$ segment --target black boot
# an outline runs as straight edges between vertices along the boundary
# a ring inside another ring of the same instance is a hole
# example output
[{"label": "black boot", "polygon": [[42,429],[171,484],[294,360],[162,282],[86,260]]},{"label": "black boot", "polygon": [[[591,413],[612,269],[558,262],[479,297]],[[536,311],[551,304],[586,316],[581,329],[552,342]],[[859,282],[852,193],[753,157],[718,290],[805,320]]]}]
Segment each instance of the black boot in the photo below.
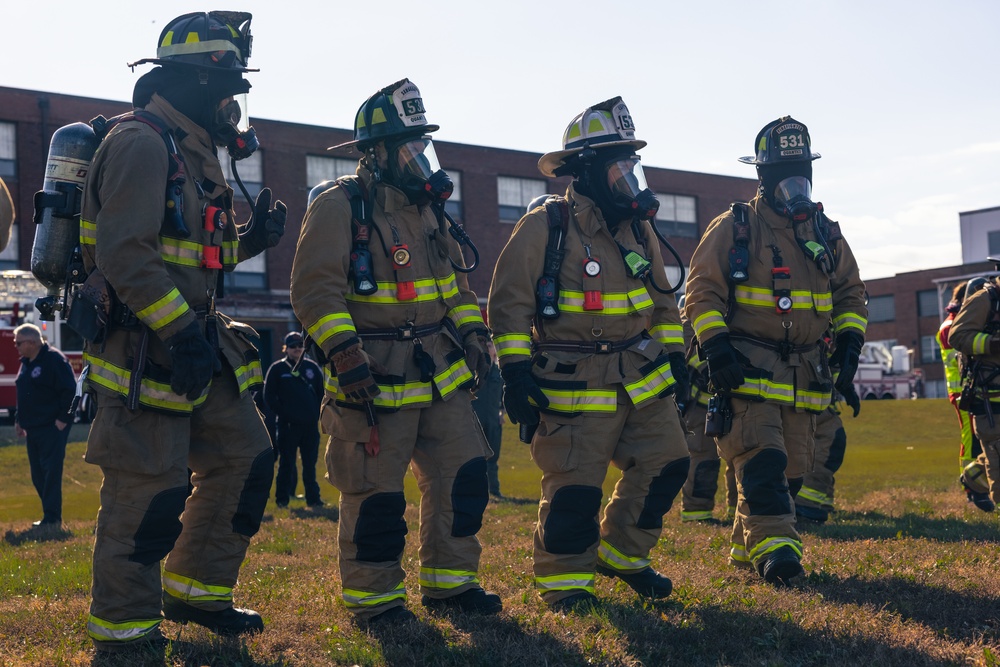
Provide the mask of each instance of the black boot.
[{"label": "black boot", "polygon": [[184,624],[191,622],[204,626],[216,634],[226,636],[233,636],[243,634],[255,634],[263,631],[264,625],[263,620],[256,611],[231,607],[226,609],[215,611],[208,611],[195,607],[176,598],[164,591],[162,603],[163,614],[166,619]]},{"label": "black boot", "polygon": [[806,520],[818,523],[825,523],[829,517],[829,512],[823,509],[814,507],[796,504],[795,509],[796,517],[806,519]]},{"label": "black boot", "polygon": [[600,606],[600,600],[594,595],[586,591],[581,592],[562,598],[559,600],[551,603],[547,603],[551,611],[559,613],[571,613],[583,615],[588,614]]},{"label": "black boot", "polygon": [[395,605],[376,615],[369,618],[361,624],[374,629],[385,627],[394,626],[403,623],[407,623],[416,620],[416,616],[405,606],[401,605]]},{"label": "black boot", "polygon": [[502,609],[502,602],[498,595],[487,592],[480,588],[474,588],[457,595],[443,599],[433,598],[426,595],[422,596],[421,604],[431,610],[438,610],[455,609],[470,613],[488,614],[490,615],[499,613]]},{"label": "black boot", "polygon": [[793,579],[804,576],[804,572],[798,555],[790,546],[783,546],[763,557],[756,564],[756,569],[766,582],[779,586],[790,585]]},{"label": "black boot", "polygon": [[596,568],[597,572],[603,575],[620,579],[630,586],[640,596],[653,599],[667,598],[672,592],[672,583],[670,579],[660,574],[650,567],[634,572],[624,572],[615,570],[602,564],[598,564]]}]

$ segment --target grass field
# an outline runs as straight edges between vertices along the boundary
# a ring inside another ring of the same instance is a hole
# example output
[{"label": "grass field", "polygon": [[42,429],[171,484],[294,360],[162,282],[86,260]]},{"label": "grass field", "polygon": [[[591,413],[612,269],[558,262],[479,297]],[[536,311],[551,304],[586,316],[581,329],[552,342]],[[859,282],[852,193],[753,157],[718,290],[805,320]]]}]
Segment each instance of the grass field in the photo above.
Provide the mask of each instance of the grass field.
[{"label": "grass field", "polygon": [[[644,603],[623,584],[599,577],[598,593],[606,603],[598,612],[582,618],[549,613],[532,588],[531,536],[537,511],[538,473],[512,427],[506,427],[500,478],[509,501],[489,504],[480,537],[484,545],[481,574],[485,587],[500,594],[506,608],[498,618],[430,614],[420,606],[416,578],[416,485],[409,485],[407,518],[410,532],[405,558],[410,606],[420,621],[376,635],[356,629],[341,602],[337,562],[335,489],[322,487],[330,508],[312,512],[300,499],[284,510],[268,505],[263,527],[252,544],[236,590],[237,604],[257,609],[267,621],[267,632],[251,640],[220,640],[200,628],[164,622],[163,631],[176,641],[165,656],[148,664],[282,667],[324,665],[647,665],[1000,665],[1000,517],[980,512],[967,503],[957,484],[957,427],[952,409],[944,400],[865,402],[859,419],[846,419],[849,449],[837,481],[838,511],[828,524],[804,527],[806,583],[795,589],[775,589],[727,565],[729,526],[681,524],[677,505],[666,517],[662,539],[652,554],[655,567],[673,579],[676,592],[664,602]],[[0,665],[90,665],[94,654],[84,628],[89,601],[90,553],[101,478],[99,470],[82,462],[86,430],[77,426],[68,452],[64,487],[66,532],[42,538],[27,529],[40,515],[39,502],[30,483],[24,449],[9,430],[0,430],[0,528],[6,535],[0,543]]]}]

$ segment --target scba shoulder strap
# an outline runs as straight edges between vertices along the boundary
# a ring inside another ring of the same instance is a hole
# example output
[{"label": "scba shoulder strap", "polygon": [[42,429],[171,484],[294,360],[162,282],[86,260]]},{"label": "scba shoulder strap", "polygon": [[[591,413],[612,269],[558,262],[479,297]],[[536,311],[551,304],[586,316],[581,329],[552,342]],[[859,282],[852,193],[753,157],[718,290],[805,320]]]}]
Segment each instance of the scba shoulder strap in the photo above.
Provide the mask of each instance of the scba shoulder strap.
[{"label": "scba shoulder strap", "polygon": [[544,203],[548,224],[548,237],[545,251],[543,273],[536,283],[536,304],[538,316],[543,319],[555,319],[559,317],[558,296],[558,279],[565,254],[564,245],[570,216],[567,198],[552,194]]},{"label": "scba shoulder strap", "polygon": [[749,214],[749,206],[745,203],[731,203],[730,210],[733,215],[733,245],[729,254],[730,279],[731,283],[741,283],[749,280],[749,243],[750,237]]},{"label": "scba shoulder strap", "polygon": [[355,294],[370,295],[376,292],[378,288],[373,272],[371,252],[368,248],[371,237],[372,223],[366,192],[357,176],[342,176],[336,180],[336,184],[341,186],[349,199],[352,215],[351,225],[353,241],[351,250],[349,278],[353,281]]}]

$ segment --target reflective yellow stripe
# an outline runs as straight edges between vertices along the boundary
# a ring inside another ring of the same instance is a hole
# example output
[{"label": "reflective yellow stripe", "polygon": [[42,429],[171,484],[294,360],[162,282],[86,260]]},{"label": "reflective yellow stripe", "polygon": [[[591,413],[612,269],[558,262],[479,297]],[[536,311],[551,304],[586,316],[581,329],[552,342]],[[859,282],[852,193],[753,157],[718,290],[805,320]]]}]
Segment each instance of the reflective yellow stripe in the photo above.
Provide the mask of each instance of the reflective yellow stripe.
[{"label": "reflective yellow stripe", "polygon": [[319,346],[336,334],[348,331],[356,334],[356,330],[351,317],[349,313],[346,312],[330,313],[306,328],[307,332]]},{"label": "reflective yellow stripe", "polygon": [[[775,295],[771,288],[755,287],[740,285],[734,289],[734,297],[736,302],[745,306],[775,308]],[[815,294],[807,290],[791,290],[790,295],[793,310],[799,310],[814,309],[819,312],[827,312],[832,310],[832,295],[828,292]]]},{"label": "reflective yellow stripe", "polygon": [[[730,558],[737,562],[746,563],[750,564],[750,559],[743,544],[731,543]],[[733,513],[735,517],[735,508]]]},{"label": "reflective yellow stripe", "polygon": [[204,253],[204,245],[194,242],[161,235],[159,239],[161,246],[160,254],[164,262],[187,267],[200,267]]},{"label": "reflective yellow stripe", "polygon": [[661,324],[653,327],[649,331],[654,340],[666,345],[673,344],[684,345],[683,334],[683,329],[681,324]]},{"label": "reflective yellow stripe", "polygon": [[556,575],[542,576],[536,576],[535,581],[536,587],[544,592],[580,589],[593,593],[595,589],[594,584],[595,575],[591,572],[582,572],[578,573],[565,573]]},{"label": "reflective yellow stripe", "polygon": [[604,540],[602,539],[599,546],[598,553],[599,561],[616,571],[631,572],[642,570],[649,566],[651,561],[645,557],[632,557],[628,556]]},{"label": "reflective yellow stripe", "polygon": [[238,249],[239,241],[237,239],[230,241],[223,241],[221,248],[221,262],[225,267],[238,265]]},{"label": "reflective yellow stripe", "polygon": [[784,537],[771,537],[763,540],[748,552],[748,556],[751,561],[755,563],[764,556],[784,546],[790,546],[796,553],[801,560],[802,554],[802,546],[800,541],[792,538]]},{"label": "reflective yellow stripe", "polygon": [[459,294],[459,289],[455,275],[452,271],[449,275],[442,279],[437,279],[437,288],[443,299],[451,299]]},{"label": "reflective yellow stripe", "polygon": [[342,598],[345,604],[349,609],[353,609],[378,606],[399,599],[406,599],[405,585],[401,582],[394,590],[382,593],[376,593],[353,589],[343,588],[342,593]]},{"label": "reflective yellow stripe", "polygon": [[450,310],[448,315],[456,326],[460,328],[465,325],[472,324],[478,324],[485,328],[485,324],[479,307],[474,305],[460,305]]},{"label": "reflective yellow stripe", "polygon": [[97,232],[96,223],[81,218],[80,223],[80,227],[79,238],[81,246],[91,245],[92,246],[96,244],[96,236]]},{"label": "reflective yellow stripe", "polygon": [[817,293],[813,295],[814,303],[816,311],[822,313],[832,312],[833,306],[833,298],[831,293],[828,292],[824,293]]},{"label": "reflective yellow stripe", "polygon": [[234,371],[239,388],[241,394],[253,386],[263,384],[263,373],[259,360],[252,360],[248,364],[237,367]]},{"label": "reflective yellow stripe", "polygon": [[751,400],[764,400],[792,406],[814,412],[820,412],[830,405],[832,397],[830,392],[824,392],[801,389],[796,390],[792,384],[780,383],[771,380],[758,378],[746,378],[744,384],[732,391],[734,395],[745,397]]},{"label": "reflective yellow stripe", "polygon": [[472,373],[466,364],[464,358],[460,358],[451,364],[445,371],[435,374],[434,381],[442,398],[446,397],[452,393],[465,383],[472,381],[473,377]]},{"label": "reflective yellow stripe", "polygon": [[419,582],[422,587],[441,590],[450,590],[468,584],[478,584],[479,580],[476,572],[471,571],[444,569],[425,567],[420,567]]},{"label": "reflective yellow stripe", "polygon": [[[408,304],[435,301],[442,295],[434,278],[414,281],[414,287],[416,294],[415,299],[405,300],[400,300],[396,298],[397,282],[377,282],[377,291],[369,295],[361,295],[349,292],[345,295],[347,300],[353,302],[374,304]],[[453,293],[458,294],[457,284]]]},{"label": "reflective yellow stripe", "polygon": [[855,313],[844,313],[833,318],[834,331],[838,334],[849,329],[854,329],[862,335],[864,335],[867,327],[867,319]]},{"label": "reflective yellow stripe", "polygon": [[190,310],[189,306],[180,294],[179,290],[175,287],[145,308],[136,311],[136,316],[145,324],[153,330],[157,331],[168,325]]},{"label": "reflective yellow stripe", "polygon": [[[207,398],[210,384],[196,400],[192,401],[173,393],[168,383],[156,382],[143,376],[140,383],[139,400],[140,405],[183,414],[190,414],[195,406],[202,404]],[[90,365],[87,381],[115,392],[124,397],[128,396],[131,375],[131,371],[84,352],[83,362]]]},{"label": "reflective yellow stripe", "polygon": [[988,351],[990,334],[982,332],[975,334],[973,339],[972,352],[973,355],[984,355]]},{"label": "reflective yellow stripe", "polygon": [[[567,390],[542,387],[542,391],[549,400],[549,405],[544,411],[566,414],[571,414],[583,412],[598,413],[614,413],[616,409],[616,391],[601,389],[571,389]],[[534,401],[529,399],[530,404],[534,405]]]},{"label": "reflective yellow stripe", "polygon": [[672,375],[669,363],[668,362],[659,366],[636,382],[624,384],[625,388],[633,404],[637,406],[646,401],[659,396],[671,386],[676,383]]},{"label": "reflective yellow stripe", "polygon": [[530,357],[531,351],[531,337],[526,334],[513,333],[494,337],[494,343],[499,360],[510,356],[515,356]]},{"label": "reflective yellow stripe", "polygon": [[728,329],[721,311],[711,310],[699,316],[695,319],[692,325],[696,335],[700,341],[704,341],[704,334],[708,331],[717,328]]},{"label": "reflective yellow stripe", "polygon": [[602,293],[603,308],[599,310],[584,310],[584,292],[573,290],[559,290],[559,307],[561,311],[572,313],[585,313],[593,315],[618,315],[636,312],[653,307],[653,301],[643,287],[626,293],[614,292]]},{"label": "reflective yellow stripe", "polygon": [[88,617],[87,627],[88,635],[93,639],[105,642],[125,642],[138,640],[148,635],[159,626],[163,618],[133,620],[117,623],[104,620],[90,613]]},{"label": "reflective yellow stripe", "polygon": [[832,497],[816,489],[810,488],[812,487],[803,486],[796,497],[810,501],[823,506],[833,506],[833,501]]},{"label": "reflective yellow stripe", "polygon": [[186,602],[231,601],[233,588],[224,586],[210,585],[197,580],[164,570],[161,577],[161,581],[165,592],[174,597]]},{"label": "reflective yellow stripe", "polygon": [[[397,385],[379,384],[380,393],[374,400],[375,407],[393,410],[397,410],[404,407],[408,407],[429,405],[433,399],[433,385],[429,382],[415,381]],[[347,402],[347,397],[340,389],[334,377],[325,385],[332,393],[336,394],[338,401]]]}]

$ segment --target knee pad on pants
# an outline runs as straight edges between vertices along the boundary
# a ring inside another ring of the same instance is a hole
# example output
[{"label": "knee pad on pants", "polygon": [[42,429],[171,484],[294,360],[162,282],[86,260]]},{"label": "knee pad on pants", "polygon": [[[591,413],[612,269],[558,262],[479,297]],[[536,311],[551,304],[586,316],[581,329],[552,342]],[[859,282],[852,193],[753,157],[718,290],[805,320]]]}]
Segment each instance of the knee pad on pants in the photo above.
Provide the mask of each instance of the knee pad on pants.
[{"label": "knee pad on pants", "polygon": [[485,458],[480,457],[472,460],[463,465],[459,470],[452,488],[451,497],[453,516],[453,522],[451,533],[452,537],[468,537],[477,534],[482,525],[482,518],[488,503],[487,463]]},{"label": "knee pad on pants", "polygon": [[718,484],[718,477],[721,466],[721,460],[719,459],[700,461],[695,469],[693,480],[693,489],[691,495],[696,498],[709,499],[714,499]]},{"label": "knee pad on pants", "polygon": [[[689,472],[690,458],[684,457],[667,464],[651,482],[646,497],[643,508],[637,520],[636,527],[640,529],[662,529],[662,517],[670,510],[673,501],[685,483]],[[719,462],[715,462],[717,475]]]},{"label": "knee pad on pants", "polygon": [[791,496],[794,500],[797,496],[803,485],[804,481],[803,476],[798,478],[792,478],[787,480],[788,489]]},{"label": "knee pad on pants", "polygon": [[134,536],[135,548],[128,561],[148,566],[161,560],[171,551],[182,530],[182,525],[179,518],[183,511],[189,488],[186,486],[169,489],[159,493],[153,497]]},{"label": "knee pad on pants", "polygon": [[232,520],[232,527],[235,532],[250,538],[258,532],[269,495],[274,471],[274,450],[268,449],[259,454],[252,464],[250,471],[244,483],[237,508]]},{"label": "knee pad on pants", "polygon": [[398,560],[404,550],[407,527],[403,518],[406,502],[402,492],[375,494],[361,503],[353,538],[357,551],[356,560],[366,562],[382,562]]},{"label": "knee pad on pants", "polygon": [[745,464],[742,473],[742,486],[750,515],[761,515],[772,516],[792,513],[789,489],[784,473],[787,465],[787,456],[778,449],[764,449]]},{"label": "knee pad on pants", "polygon": [[828,456],[825,466],[831,473],[835,473],[841,466],[843,462],[846,448],[846,434],[845,429],[841,428],[836,431]]},{"label": "knee pad on pants", "polygon": [[581,554],[600,540],[600,528],[597,520],[602,494],[601,488],[587,486],[568,486],[559,489],[552,499],[543,530],[545,551],[555,554]]}]

